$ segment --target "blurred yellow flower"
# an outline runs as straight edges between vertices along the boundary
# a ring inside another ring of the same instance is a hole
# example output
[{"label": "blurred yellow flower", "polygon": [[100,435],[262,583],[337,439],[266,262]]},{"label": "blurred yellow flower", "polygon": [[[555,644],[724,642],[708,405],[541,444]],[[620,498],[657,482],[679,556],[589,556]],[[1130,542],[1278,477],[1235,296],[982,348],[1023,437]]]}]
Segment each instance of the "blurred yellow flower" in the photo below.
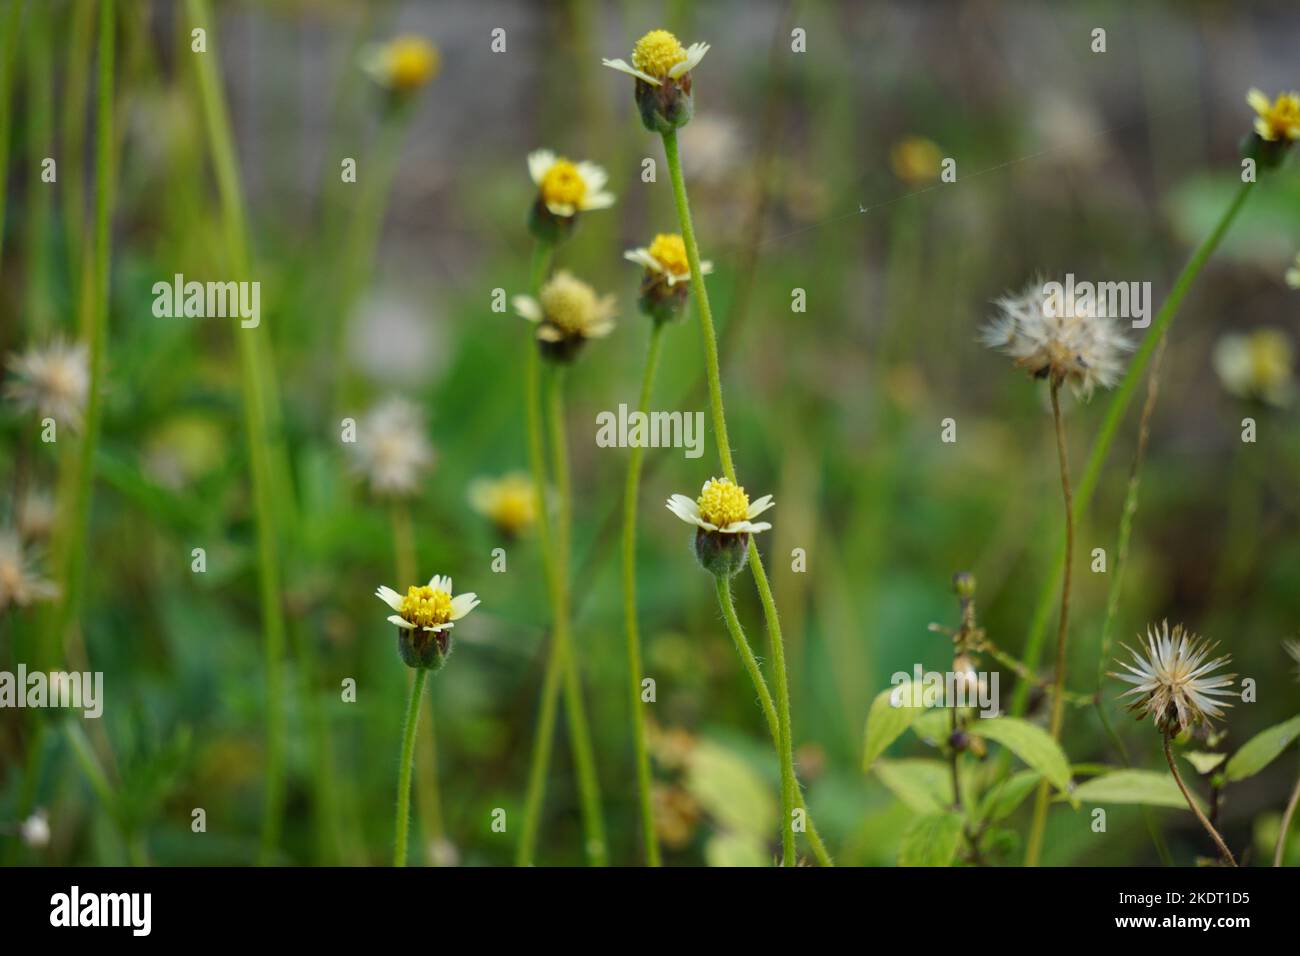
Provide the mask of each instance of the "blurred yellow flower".
[{"label": "blurred yellow flower", "polygon": [[939,175],[942,155],[938,146],[930,140],[920,136],[909,136],[895,143],[890,152],[890,164],[895,175],[902,181],[911,185],[921,185],[935,180]]},{"label": "blurred yellow flower", "polygon": [[1282,330],[1266,328],[1243,334],[1230,334],[1222,336],[1216,344],[1212,358],[1214,368],[1226,390],[1237,397],[1261,401],[1280,407],[1288,405],[1294,396],[1295,386],[1292,375],[1294,351],[1290,338]]},{"label": "blurred yellow flower", "polygon": [[363,49],[361,56],[362,67],[373,80],[381,86],[399,94],[410,93],[425,85],[437,75],[440,69],[441,57],[438,49],[425,38],[415,35],[402,35],[386,43],[370,45]]},{"label": "blurred yellow flower", "polygon": [[528,473],[514,472],[498,478],[478,478],[469,485],[468,496],[471,507],[490,521],[504,534],[515,537],[530,529],[536,520],[536,501],[533,483]]},{"label": "blurred yellow flower", "polygon": [[1247,102],[1258,114],[1254,124],[1255,130],[1260,137],[1267,141],[1294,141],[1300,139],[1300,93],[1292,92],[1279,94],[1272,103],[1261,90],[1252,88],[1247,95]]},{"label": "blurred yellow flower", "polygon": [[[657,234],[649,246],[626,251],[623,255],[625,259],[643,266],[649,271],[663,277],[669,286],[688,281],[690,277],[690,270],[684,242],[679,234]],[[712,273],[712,262],[701,261],[701,273],[705,275]]]},{"label": "blurred yellow flower", "polygon": [[517,314],[536,325],[536,335],[545,355],[558,361],[568,361],[587,339],[605,337],[615,327],[612,318],[615,302],[613,295],[600,297],[590,285],[561,269],[544,285],[536,299],[523,295],[515,296],[512,301]]},{"label": "blurred yellow flower", "polygon": [[615,197],[604,189],[608,176],[603,168],[591,162],[574,163],[546,149],[531,152],[527,158],[530,177],[538,188],[539,199],[553,216],[572,217],[578,212],[606,208],[613,205]]}]

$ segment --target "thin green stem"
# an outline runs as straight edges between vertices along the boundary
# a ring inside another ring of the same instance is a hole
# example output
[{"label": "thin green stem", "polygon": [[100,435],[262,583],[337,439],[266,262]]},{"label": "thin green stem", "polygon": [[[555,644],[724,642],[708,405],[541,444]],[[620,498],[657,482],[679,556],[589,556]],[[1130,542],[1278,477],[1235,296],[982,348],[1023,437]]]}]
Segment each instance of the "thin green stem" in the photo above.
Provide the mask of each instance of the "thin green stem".
[{"label": "thin green stem", "polygon": [[556,523],[554,532],[556,591],[560,599],[556,617],[557,638],[551,653],[559,653],[562,659],[567,723],[579,790],[585,841],[585,850],[590,866],[604,866],[607,862],[607,849],[598,779],[588,720],[586,716],[575,644],[572,633],[569,609],[572,520],[572,491],[568,457],[563,393],[564,371],[556,367],[552,372],[548,385],[550,401],[549,418],[557,503]]},{"label": "thin green stem", "polygon": [[[1111,447],[1141,378],[1158,343],[1167,331],[1192,285],[1232,224],[1255,184],[1243,183],[1216,226],[1197,248],[1180,274],[1133,358],[1107,409],[1103,422],[1084,468],[1074,499],[1074,521],[1080,525],[1086,515]],[[1026,665],[1032,669],[1037,666],[1055,593],[1056,582],[1060,576],[1065,557],[1063,544],[1040,591],[1023,656]],[[1012,715],[1023,714],[1028,703],[1029,687],[1023,683],[1016,688],[1011,710]]]},{"label": "thin green stem", "polygon": [[1298,778],[1295,786],[1292,791],[1282,817],[1273,862],[1273,867],[1281,867],[1285,853],[1288,833],[1293,816],[1300,798],[1300,778]]},{"label": "thin green stem", "polygon": [[[285,628],[280,598],[281,591],[274,486],[268,423],[270,414],[263,372],[264,359],[259,348],[259,334],[266,335],[266,325],[237,331],[246,432],[252,479],[258,549],[259,592],[264,633],[264,663],[266,686],[266,774],[259,862],[269,864],[278,847],[283,813],[284,783],[285,711],[283,667]],[[240,180],[226,107],[216,72],[217,57],[207,0],[186,0],[189,21],[208,30],[209,54],[193,58],[225,224],[230,265],[238,276],[247,276],[251,270]]]},{"label": "thin green stem", "polygon": [[[417,758],[415,774],[417,805],[425,842],[441,839],[443,835],[441,804],[437,779],[435,725],[432,705],[421,713],[417,731],[417,748],[421,739],[428,741],[422,756]],[[405,501],[395,501],[390,504],[390,516],[393,529],[395,568],[399,589],[418,583],[416,546],[410,511]]]},{"label": "thin green stem", "polygon": [[[1064,712],[1066,657],[1072,576],[1074,541],[1074,515],[1069,474],[1068,446],[1065,438],[1059,399],[1060,381],[1053,380],[1050,387],[1050,395],[1064,508],[1066,549],[1062,572],[1061,602],[1058,623],[1055,670],[1049,732],[1054,740],[1059,740]],[[1048,781],[1044,778],[1038,787],[1025,861],[1026,866],[1037,866],[1040,858],[1050,796]]]},{"label": "thin green stem", "polygon": [[[700,321],[714,430],[720,461],[725,475],[735,483],[736,473],[731,453],[721,389],[717,342],[680,160],[676,132],[670,131],[662,135],[678,218],[691,272],[692,291]],[[758,549],[751,535],[749,546],[749,563],[762,603],[771,645],[774,677],[777,687],[777,700],[781,742],[779,748],[782,767],[783,845],[783,866],[795,865],[793,835],[789,830],[797,797],[795,780],[788,683],[779,617]]]},{"label": "thin green stem", "polygon": [[1233,867],[1238,866],[1236,859],[1217,830],[1203,812],[1185,785],[1177,768],[1176,761],[1171,748],[1171,736],[1167,733],[1162,735],[1164,753],[1174,779],[1178,787],[1195,816],[1212,838],[1223,858]]},{"label": "thin green stem", "polygon": [[[735,610],[729,580],[716,576],[715,586],[721,610],[739,657],[754,687],[779,759],[782,737],[777,709],[760,667],[746,636]],[[825,846],[800,795],[796,801],[796,808],[804,812],[808,840],[815,856],[822,866],[834,866]]]},{"label": "thin green stem", "polygon": [[[525,403],[530,471],[533,482],[539,549],[548,596],[553,618],[559,603],[550,530],[541,393],[541,358],[537,343],[529,339],[525,367]],[[546,772],[549,765],[556,714],[562,662],[558,654],[549,653],[547,657],[528,779],[525,793],[524,816],[519,843],[516,849],[516,864],[520,866],[532,865],[546,784]],[[555,249],[551,243],[540,242],[534,245],[530,274],[529,291],[536,295],[547,273]],[[553,625],[551,634],[552,648],[558,636]]]},{"label": "thin green stem", "polygon": [[113,156],[114,29],[114,3],[107,0],[100,6],[96,119],[94,255],[83,270],[83,313],[88,354],[89,382],[81,443],[73,462],[74,471],[60,490],[71,496],[56,547],[56,563],[62,574],[61,598],[54,612],[52,642],[58,657],[72,628],[81,645],[79,623],[93,488],[94,462],[102,416],[102,396],[105,378],[110,282],[110,250],[114,168]]},{"label": "thin green stem", "polygon": [[[643,842],[647,864],[655,868],[661,864],[660,850],[654,824],[651,787],[652,777],[646,738],[645,719],[641,697],[642,665],[641,645],[638,627],[636,596],[636,545],[639,484],[645,447],[635,443],[630,450],[624,500],[622,583],[624,604],[630,716],[632,724],[639,801],[641,810]],[[654,321],[652,328],[637,410],[644,416],[648,413],[662,342],[665,323]]]},{"label": "thin green stem", "polygon": [[417,667],[412,681],[404,723],[399,771],[395,825],[394,866],[405,867],[407,858],[411,781],[419,714],[423,691],[428,675],[428,669]]}]

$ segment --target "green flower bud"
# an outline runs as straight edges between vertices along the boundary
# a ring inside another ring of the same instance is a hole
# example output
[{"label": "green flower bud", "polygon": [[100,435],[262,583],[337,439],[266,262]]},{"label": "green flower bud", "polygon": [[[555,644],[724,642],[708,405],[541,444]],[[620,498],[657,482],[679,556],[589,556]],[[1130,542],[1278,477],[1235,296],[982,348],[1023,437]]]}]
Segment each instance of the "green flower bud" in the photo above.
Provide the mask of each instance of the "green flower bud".
[{"label": "green flower bud", "polygon": [[747,562],[749,537],[749,532],[727,533],[698,528],[694,540],[694,550],[699,563],[714,576],[730,578],[743,569]]},{"label": "green flower bud", "polygon": [[411,668],[429,670],[435,674],[442,669],[451,653],[453,646],[450,628],[436,631],[398,627],[397,644],[399,654],[404,663]]}]

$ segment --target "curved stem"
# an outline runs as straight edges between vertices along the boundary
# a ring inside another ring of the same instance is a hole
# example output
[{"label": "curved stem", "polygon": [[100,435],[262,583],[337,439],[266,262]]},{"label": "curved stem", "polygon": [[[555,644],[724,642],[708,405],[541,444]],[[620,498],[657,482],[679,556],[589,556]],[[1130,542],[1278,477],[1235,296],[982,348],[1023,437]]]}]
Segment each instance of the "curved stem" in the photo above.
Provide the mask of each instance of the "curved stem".
[{"label": "curved stem", "polygon": [[1163,735],[1163,748],[1166,759],[1174,779],[1191,810],[1212,838],[1225,860],[1235,867],[1238,866],[1234,856],[1217,830],[1203,813],[1184,783],[1177,768],[1175,758],[1172,752],[1170,734]]},{"label": "curved stem", "polygon": [[407,855],[411,780],[417,727],[423,689],[428,675],[428,669],[417,668],[412,680],[404,724],[399,772],[395,829],[394,866],[405,867]]},{"label": "curved stem", "polygon": [[[715,586],[721,610],[734,644],[757,695],[779,758],[782,740],[777,708],[735,610],[729,580],[717,576]],[[818,862],[823,866],[834,865],[798,791],[796,779],[796,808],[804,811],[808,841]]]},{"label": "curved stem", "polygon": [[[652,777],[646,738],[645,718],[641,698],[642,664],[641,647],[638,629],[636,595],[636,546],[638,494],[644,447],[635,443],[630,450],[624,499],[622,585],[624,606],[630,714],[632,725],[639,802],[641,811],[643,844],[648,866],[657,867],[661,864],[660,851],[654,824],[651,789]],[[647,415],[661,347],[664,322],[653,323],[637,410],[643,415]]]},{"label": "curved stem", "polygon": [[[1066,666],[1066,650],[1070,601],[1074,544],[1074,519],[1072,494],[1069,476],[1068,448],[1066,443],[1060,409],[1059,392],[1061,382],[1052,380],[1050,394],[1064,506],[1066,547],[1062,573],[1061,601],[1056,648],[1056,661],[1049,731],[1054,740],[1059,740],[1064,710],[1064,686]],[[1039,785],[1025,860],[1025,866],[1037,866],[1040,857],[1049,801],[1049,784],[1045,778]]]},{"label": "curved stem", "polygon": [[1273,867],[1281,867],[1287,842],[1287,836],[1293,816],[1300,798],[1300,778],[1298,778],[1287,804],[1282,817],[1279,834],[1274,856]]},{"label": "curved stem", "polygon": [[[722,397],[716,335],[681,167],[676,131],[662,134],[678,218],[691,272],[691,281],[704,345],[711,412],[720,462],[725,475],[735,483],[736,475],[731,452]],[[783,866],[795,865],[792,833],[786,832],[797,801],[794,769],[788,683],[779,618],[759,552],[752,536],[749,543],[749,563],[762,603],[772,650],[774,677],[776,684],[780,735],[779,754],[782,767],[782,806],[787,826],[783,828]]]}]

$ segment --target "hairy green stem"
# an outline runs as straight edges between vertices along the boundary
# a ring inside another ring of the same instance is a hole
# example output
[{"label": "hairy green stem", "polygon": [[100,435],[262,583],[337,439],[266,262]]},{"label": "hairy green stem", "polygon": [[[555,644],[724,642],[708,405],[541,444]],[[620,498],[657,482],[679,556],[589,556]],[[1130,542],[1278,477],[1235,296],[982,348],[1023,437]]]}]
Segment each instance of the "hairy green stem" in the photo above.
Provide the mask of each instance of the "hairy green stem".
[{"label": "hairy green stem", "polygon": [[[736,613],[729,580],[723,577],[715,577],[715,586],[721,610],[739,657],[754,687],[779,759],[781,737],[778,713],[765,679]],[[796,801],[796,808],[804,812],[808,840],[815,856],[822,866],[834,865],[800,796]]]},{"label": "hairy green stem", "polygon": [[428,675],[428,669],[418,667],[411,682],[409,699],[404,722],[399,771],[395,825],[394,866],[405,867],[407,858],[411,781],[416,737],[422,694]]},{"label": "hairy green stem", "polygon": [[[692,289],[700,321],[715,437],[723,473],[735,483],[736,473],[731,453],[721,389],[717,341],[685,184],[680,161],[676,131],[661,134],[673,189],[675,205],[690,268]],[[757,546],[752,535],[749,544],[749,563],[761,600],[770,638],[780,733],[779,755],[782,769],[783,866],[795,866],[793,834],[789,831],[797,798],[794,769],[788,681],[785,664],[784,647],[777,610]]]},{"label": "hairy green stem", "polygon": [[[1074,499],[1074,521],[1080,525],[1086,515],[1106,460],[1126,411],[1158,343],[1167,331],[1192,285],[1238,214],[1255,183],[1243,183],[1215,227],[1197,248],[1180,274],[1129,365],[1128,369],[1109,404],[1101,427],[1084,468]],[[1063,543],[1040,591],[1022,658],[1031,670],[1037,666],[1058,580],[1065,560]],[[1010,710],[1013,715],[1023,714],[1028,702],[1029,686],[1023,683],[1017,687]]]},{"label": "hairy green stem", "polygon": [[[263,371],[268,361],[261,353],[260,335],[268,334],[266,325],[255,329],[236,329],[238,345],[247,440],[252,479],[258,549],[259,592],[264,633],[264,663],[266,687],[266,772],[259,863],[270,863],[278,848],[283,815],[285,724],[283,660],[285,640],[276,521],[275,494],[268,423],[270,414]],[[216,72],[217,57],[212,30],[213,23],[207,0],[186,0],[189,22],[208,29],[209,54],[194,57],[202,106],[225,223],[230,265],[238,277],[250,275],[250,260],[238,168],[224,99]]]},{"label": "hairy green stem", "polygon": [[[632,725],[638,792],[642,821],[643,844],[648,865],[655,867],[661,865],[660,850],[654,824],[651,786],[652,782],[650,762],[646,741],[645,719],[641,697],[642,666],[641,643],[638,629],[636,595],[636,545],[639,486],[644,447],[634,443],[630,450],[624,499],[622,583],[624,606],[630,714]],[[637,410],[644,416],[648,413],[665,324],[655,320],[652,328]]]}]

